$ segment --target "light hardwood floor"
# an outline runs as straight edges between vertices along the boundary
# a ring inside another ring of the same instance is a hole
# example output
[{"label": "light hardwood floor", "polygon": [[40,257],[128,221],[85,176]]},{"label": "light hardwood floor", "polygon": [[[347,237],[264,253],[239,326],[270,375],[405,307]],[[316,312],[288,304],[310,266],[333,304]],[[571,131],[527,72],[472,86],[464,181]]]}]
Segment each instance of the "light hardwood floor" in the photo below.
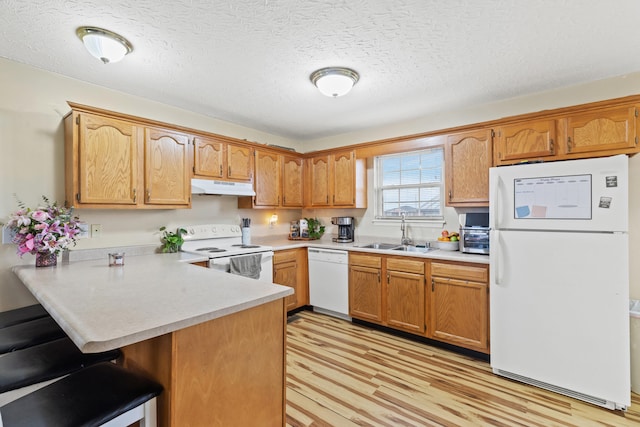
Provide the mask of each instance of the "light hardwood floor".
[{"label": "light hardwood floor", "polygon": [[306,311],[295,314],[287,327],[287,426],[309,426],[544,426],[640,426],[640,396],[632,393],[632,405],[627,412],[611,411],[564,396],[502,378],[493,374],[488,363],[313,312]]}]

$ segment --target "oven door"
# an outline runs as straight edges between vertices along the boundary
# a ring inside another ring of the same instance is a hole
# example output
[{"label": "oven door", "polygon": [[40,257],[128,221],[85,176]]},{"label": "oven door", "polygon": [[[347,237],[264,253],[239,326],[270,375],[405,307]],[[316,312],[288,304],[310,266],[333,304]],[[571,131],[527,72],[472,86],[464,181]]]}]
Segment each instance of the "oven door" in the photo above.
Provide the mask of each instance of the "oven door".
[{"label": "oven door", "polygon": [[[261,262],[261,272],[258,280],[270,283],[273,283],[273,251],[268,251],[266,252],[258,252],[262,255]],[[229,273],[230,271],[230,262],[231,256],[222,256],[224,257],[211,258],[209,261],[209,267],[217,270]],[[250,253],[252,254],[240,255],[234,255],[233,258],[238,257],[254,255],[257,253]]]}]

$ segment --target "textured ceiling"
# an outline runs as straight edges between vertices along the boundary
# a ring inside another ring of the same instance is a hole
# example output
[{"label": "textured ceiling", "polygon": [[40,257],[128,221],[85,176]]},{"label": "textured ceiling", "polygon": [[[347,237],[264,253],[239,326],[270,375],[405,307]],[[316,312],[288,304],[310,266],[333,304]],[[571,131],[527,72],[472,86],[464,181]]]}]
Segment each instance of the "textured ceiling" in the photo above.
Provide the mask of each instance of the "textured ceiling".
[{"label": "textured ceiling", "polygon": [[[0,56],[71,77],[285,137],[303,141],[404,121],[437,113],[599,79],[640,71],[637,27],[640,16],[640,1],[634,0],[495,0],[471,1],[397,0],[128,0],[3,0],[0,4]],[[75,35],[75,28],[85,25],[107,28],[129,38],[135,50],[120,63],[104,65],[90,56]],[[308,79],[313,70],[328,66],[346,66],[357,70],[362,77],[349,95],[333,99],[321,95]]]}]

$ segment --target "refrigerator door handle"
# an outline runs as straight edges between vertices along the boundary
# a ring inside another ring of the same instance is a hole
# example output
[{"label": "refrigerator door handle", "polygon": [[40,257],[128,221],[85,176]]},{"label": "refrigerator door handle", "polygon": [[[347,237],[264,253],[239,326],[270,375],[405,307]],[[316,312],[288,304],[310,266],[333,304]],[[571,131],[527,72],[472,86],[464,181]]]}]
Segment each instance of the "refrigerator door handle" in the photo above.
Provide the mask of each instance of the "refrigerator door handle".
[{"label": "refrigerator door handle", "polygon": [[502,214],[501,210],[500,201],[502,197],[503,189],[503,182],[502,177],[498,176],[496,186],[496,196],[493,202],[494,206],[492,206],[493,211],[495,218],[492,225],[491,223],[492,228],[500,228],[502,221]]},{"label": "refrigerator door handle", "polygon": [[501,284],[500,266],[501,264],[499,260],[501,256],[501,251],[500,234],[499,230],[496,229],[491,231],[492,236],[490,245],[491,247],[490,267],[490,271],[493,276],[493,280],[492,281],[496,286],[500,286]]}]

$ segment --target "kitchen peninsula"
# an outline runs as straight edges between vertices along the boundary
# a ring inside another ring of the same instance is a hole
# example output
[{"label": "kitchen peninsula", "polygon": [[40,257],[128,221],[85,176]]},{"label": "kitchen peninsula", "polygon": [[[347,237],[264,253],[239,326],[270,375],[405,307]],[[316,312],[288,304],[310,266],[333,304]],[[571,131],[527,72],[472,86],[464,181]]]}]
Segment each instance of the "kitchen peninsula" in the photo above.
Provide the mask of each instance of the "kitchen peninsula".
[{"label": "kitchen peninsula", "polygon": [[132,256],[126,258],[124,266],[110,267],[106,259],[72,262],[52,268],[36,268],[32,266],[15,266],[13,271],[83,352],[96,352],[122,347],[124,366],[148,374],[164,385],[165,390],[158,400],[159,426],[215,425],[249,425],[257,420],[266,426],[284,426],[285,390],[285,342],[286,316],[283,299],[294,291],[290,288],[258,281],[192,265],[198,258],[179,253]]}]

